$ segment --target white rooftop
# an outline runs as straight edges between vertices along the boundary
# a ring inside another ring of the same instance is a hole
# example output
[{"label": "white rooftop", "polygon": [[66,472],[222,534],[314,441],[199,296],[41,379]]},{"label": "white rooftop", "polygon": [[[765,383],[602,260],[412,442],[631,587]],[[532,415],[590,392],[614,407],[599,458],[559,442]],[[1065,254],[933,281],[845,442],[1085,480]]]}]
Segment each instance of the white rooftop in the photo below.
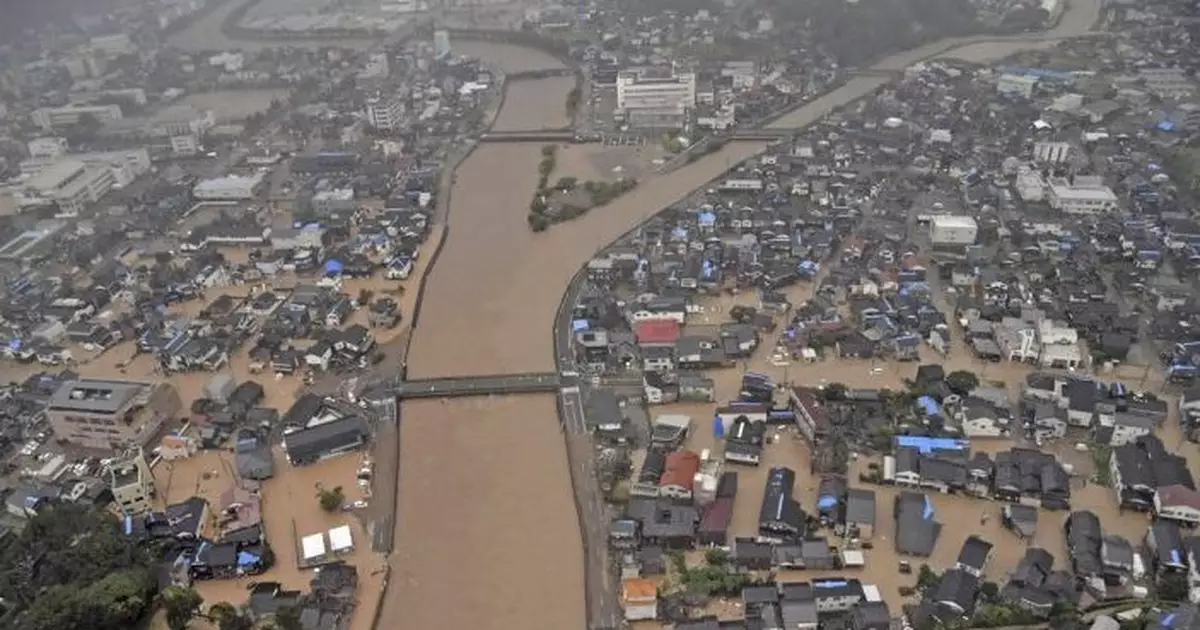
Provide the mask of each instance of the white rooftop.
[{"label": "white rooftop", "polygon": [[38,190],[51,190],[58,187],[79,171],[85,168],[85,164],[81,161],[73,159],[62,159],[44,168],[28,181],[28,186]]},{"label": "white rooftop", "polygon": [[302,538],[301,543],[302,552],[304,560],[310,560],[318,558],[326,554],[325,542],[323,533],[317,533]]},{"label": "white rooftop", "polygon": [[349,525],[344,525],[333,528],[328,531],[330,545],[330,549],[335,552],[339,552],[348,551],[353,549],[353,539],[351,529]]}]

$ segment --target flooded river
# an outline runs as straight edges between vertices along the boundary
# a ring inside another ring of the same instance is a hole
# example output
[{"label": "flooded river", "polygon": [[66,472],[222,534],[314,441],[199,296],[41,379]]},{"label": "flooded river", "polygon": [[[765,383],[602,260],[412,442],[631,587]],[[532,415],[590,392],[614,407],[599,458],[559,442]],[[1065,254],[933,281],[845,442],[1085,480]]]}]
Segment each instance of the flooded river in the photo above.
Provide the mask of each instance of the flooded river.
[{"label": "flooded river", "polygon": [[[572,509],[568,474],[552,398],[534,396],[460,401],[428,401],[404,404],[397,551],[393,558],[394,576],[382,619],[412,620],[411,627],[433,620],[498,628],[564,628],[584,625],[579,527]],[[409,355],[410,378],[554,370],[552,319],[572,275],[597,251],[640,222],[764,147],[762,143],[733,143],[691,165],[645,181],[634,192],[581,218],[535,235],[524,221],[542,147],[536,144],[483,144],[460,167],[453,190],[447,244],[428,279],[421,317]],[[512,83],[500,120],[506,128],[546,127],[563,116],[563,103],[571,82],[549,80]],[[776,124],[792,128],[813,122],[834,108],[870,93],[885,81],[861,77],[783,118]],[[544,59],[517,57],[512,48],[473,43],[469,50],[510,72],[543,67]],[[1029,42],[1006,42],[969,47],[962,55],[978,62],[1005,56]],[[1090,0],[1059,25],[1060,35],[1075,34],[1092,23],[1099,0]],[[797,450],[794,467],[803,464],[802,444],[780,450],[781,457]],[[934,47],[915,55],[914,61],[945,49]],[[900,58],[882,61],[881,67],[911,63]],[[946,554],[957,553],[956,541],[948,541]],[[966,508],[976,520],[982,507]]]}]

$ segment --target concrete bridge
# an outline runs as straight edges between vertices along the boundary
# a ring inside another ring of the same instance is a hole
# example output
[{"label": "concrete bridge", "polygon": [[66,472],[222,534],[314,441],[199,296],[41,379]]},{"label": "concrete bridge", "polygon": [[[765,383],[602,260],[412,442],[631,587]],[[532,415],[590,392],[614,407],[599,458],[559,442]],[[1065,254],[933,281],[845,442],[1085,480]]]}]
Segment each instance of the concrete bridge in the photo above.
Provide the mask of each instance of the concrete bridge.
[{"label": "concrete bridge", "polygon": [[573,77],[577,72],[571,68],[548,68],[544,69],[514,72],[505,74],[505,81],[533,80],[557,77]]},{"label": "concrete bridge", "polygon": [[558,392],[563,382],[558,373],[549,372],[523,374],[452,377],[403,381],[395,390],[397,398],[403,399],[426,398],[438,398]]},{"label": "concrete bridge", "polygon": [[579,142],[583,140],[569,129],[546,129],[544,130],[492,131],[480,135],[479,142],[484,143],[541,142],[551,143],[564,142]]},{"label": "concrete bridge", "polygon": [[752,141],[766,140],[767,141],[776,140],[788,137],[798,132],[796,129],[778,128],[774,129],[770,128],[761,128],[759,129],[751,129],[737,130],[727,137],[731,140]]}]

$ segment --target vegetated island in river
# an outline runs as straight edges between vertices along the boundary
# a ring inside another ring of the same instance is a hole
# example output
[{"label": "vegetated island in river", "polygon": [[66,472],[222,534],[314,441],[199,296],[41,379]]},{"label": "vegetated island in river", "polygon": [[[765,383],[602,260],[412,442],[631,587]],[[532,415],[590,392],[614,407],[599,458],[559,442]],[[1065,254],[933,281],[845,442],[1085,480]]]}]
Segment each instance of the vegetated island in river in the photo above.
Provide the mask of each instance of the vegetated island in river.
[{"label": "vegetated island in river", "polygon": [[612,182],[589,180],[580,183],[576,177],[562,176],[551,187],[550,178],[557,165],[557,145],[547,145],[542,148],[542,158],[538,165],[539,177],[527,218],[530,228],[535,232],[541,232],[554,224],[580,217],[592,209],[609,203],[638,186],[635,178],[619,178]]}]

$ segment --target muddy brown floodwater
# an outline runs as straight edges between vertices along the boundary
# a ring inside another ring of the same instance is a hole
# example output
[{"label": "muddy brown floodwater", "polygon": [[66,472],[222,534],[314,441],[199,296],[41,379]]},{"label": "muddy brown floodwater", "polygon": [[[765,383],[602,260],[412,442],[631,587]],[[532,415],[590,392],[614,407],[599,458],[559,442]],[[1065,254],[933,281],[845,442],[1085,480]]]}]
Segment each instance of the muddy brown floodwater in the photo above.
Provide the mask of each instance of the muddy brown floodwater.
[{"label": "muddy brown floodwater", "polygon": [[[390,560],[393,572],[381,617],[386,627],[469,626],[495,628],[581,628],[585,616],[579,527],[573,511],[568,469],[552,396],[524,396],[413,402],[403,404],[396,551]],[[445,248],[428,278],[419,323],[413,332],[408,362],[410,378],[554,371],[552,327],[554,314],[571,277],[588,258],[639,223],[763,148],[763,142],[736,142],[670,174],[647,178],[631,193],[580,218],[535,235],[527,227],[525,219],[540,157],[541,144],[488,144],[480,146],[457,170]],[[548,127],[562,118],[569,80],[512,82],[500,119],[506,128]],[[507,73],[555,67],[546,55],[505,45],[456,43],[456,50],[491,61]],[[885,83],[882,79],[860,78],[786,116],[778,125],[799,128]],[[961,55],[979,63],[994,60],[1038,43],[1012,40],[985,45],[986,37],[955,41],[970,47]],[[1081,35],[1093,21],[1100,0],[1075,0],[1055,36]],[[999,509],[984,502],[963,507],[937,499],[943,522],[977,522],[982,511]],[[875,373],[866,365],[796,367],[797,380],[819,381],[841,370],[863,374],[855,382]],[[767,456],[806,471],[807,447],[786,437]],[[746,497],[740,500],[734,531],[750,531],[762,483],[748,483]],[[947,50],[944,44],[886,59],[877,67],[904,66]],[[878,567],[886,594],[895,603],[897,590],[885,578],[894,572],[885,551],[875,551],[872,566]],[[957,542],[945,537],[938,554],[957,554]],[[1052,547],[1055,518],[1045,518],[1047,546]],[[875,379],[899,381],[903,376],[898,368]],[[1008,548],[1019,548],[996,533],[994,541]],[[885,521],[886,492],[880,498],[880,522]],[[890,537],[884,524],[878,536]]]}]

